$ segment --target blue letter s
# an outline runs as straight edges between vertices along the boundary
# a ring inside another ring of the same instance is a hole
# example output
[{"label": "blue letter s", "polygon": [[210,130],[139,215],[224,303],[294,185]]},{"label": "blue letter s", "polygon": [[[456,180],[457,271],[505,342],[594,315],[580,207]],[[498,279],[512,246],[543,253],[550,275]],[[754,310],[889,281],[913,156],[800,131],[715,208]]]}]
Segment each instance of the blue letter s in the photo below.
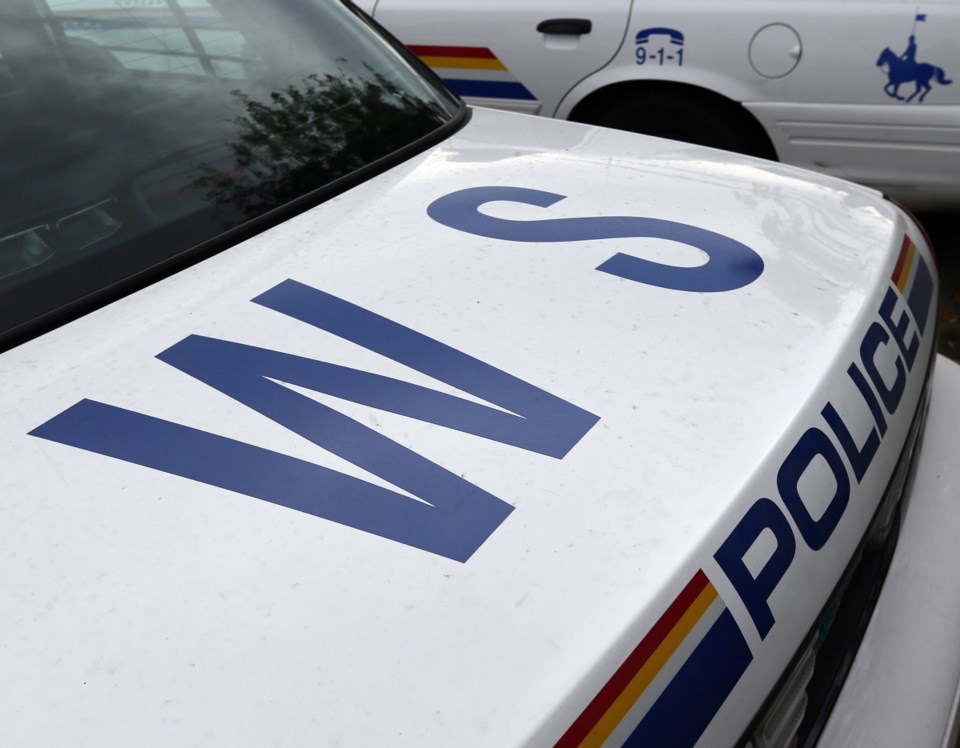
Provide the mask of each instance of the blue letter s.
[{"label": "blue letter s", "polygon": [[522,242],[563,242],[650,237],[674,241],[694,247],[707,254],[707,262],[697,267],[677,267],[618,253],[596,269],[625,279],[673,290],[704,292],[730,291],[750,284],[762,274],[765,265],[757,253],[742,243],[721,234],[675,221],[631,216],[598,216],[522,221],[498,218],[482,214],[479,209],[486,203],[496,201],[516,202],[546,208],[564,199],[563,195],[526,188],[498,186],[470,188],[451,193],[434,201],[428,208],[428,216],[445,226],[483,237]]}]

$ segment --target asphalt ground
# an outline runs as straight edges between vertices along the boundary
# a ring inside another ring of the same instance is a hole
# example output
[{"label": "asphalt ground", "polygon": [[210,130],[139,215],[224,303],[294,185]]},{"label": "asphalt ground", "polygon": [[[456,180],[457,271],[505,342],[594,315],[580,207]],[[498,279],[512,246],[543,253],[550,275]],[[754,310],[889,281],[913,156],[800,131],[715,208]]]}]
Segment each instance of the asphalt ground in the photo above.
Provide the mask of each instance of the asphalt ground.
[{"label": "asphalt ground", "polygon": [[953,213],[919,214],[917,217],[924,226],[931,238],[936,255],[940,276],[939,323],[939,352],[960,363],[960,212]]}]

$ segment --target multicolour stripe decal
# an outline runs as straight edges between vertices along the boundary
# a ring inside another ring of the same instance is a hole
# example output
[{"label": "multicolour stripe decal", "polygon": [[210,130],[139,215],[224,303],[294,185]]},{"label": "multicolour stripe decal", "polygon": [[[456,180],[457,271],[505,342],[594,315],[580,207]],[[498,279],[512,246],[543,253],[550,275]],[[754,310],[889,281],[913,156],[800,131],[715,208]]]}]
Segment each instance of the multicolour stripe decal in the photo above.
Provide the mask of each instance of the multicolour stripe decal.
[{"label": "multicolour stripe decal", "polygon": [[535,97],[509,70],[489,48],[478,47],[411,45],[409,49],[435,71],[455,91],[462,96],[497,99],[509,99],[535,102]]},{"label": "multicolour stripe decal", "polygon": [[925,330],[934,283],[932,275],[924,259],[911,239],[905,235],[891,280],[905,299],[922,337]]},{"label": "multicolour stripe decal", "polygon": [[608,745],[693,747],[753,659],[748,645],[729,611],[704,572],[699,570],[652,628],[558,742],[556,748],[584,748]]}]

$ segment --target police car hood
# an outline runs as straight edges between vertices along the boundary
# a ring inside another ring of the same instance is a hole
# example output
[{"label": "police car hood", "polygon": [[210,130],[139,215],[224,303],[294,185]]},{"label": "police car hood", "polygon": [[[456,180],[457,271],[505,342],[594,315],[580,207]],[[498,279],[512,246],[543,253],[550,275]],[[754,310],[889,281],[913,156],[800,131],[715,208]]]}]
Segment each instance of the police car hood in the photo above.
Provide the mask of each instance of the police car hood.
[{"label": "police car hood", "polygon": [[[459,134],[334,199],[165,280],[2,355],[3,486],[1,508],[4,733],[7,745],[507,745],[556,741],[699,569],[706,569],[723,596],[735,598],[711,565],[718,544],[772,480],[786,441],[820,412],[827,383],[844,373],[883,292],[903,236],[901,218],[871,191],[792,169],[677,143],[478,110]],[[853,532],[839,540],[838,560],[857,543]],[[703,273],[668,272],[709,265]]]}]

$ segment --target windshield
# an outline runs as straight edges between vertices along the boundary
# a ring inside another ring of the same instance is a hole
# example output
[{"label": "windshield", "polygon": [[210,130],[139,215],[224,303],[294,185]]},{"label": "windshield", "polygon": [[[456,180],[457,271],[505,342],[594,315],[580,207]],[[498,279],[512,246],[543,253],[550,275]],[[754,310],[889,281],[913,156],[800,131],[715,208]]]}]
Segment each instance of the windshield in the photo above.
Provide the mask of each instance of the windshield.
[{"label": "windshield", "polygon": [[453,118],[459,107],[341,1],[317,0],[4,0],[0,13],[0,192],[0,335],[178,256],[278,207],[337,182],[430,135]]}]

